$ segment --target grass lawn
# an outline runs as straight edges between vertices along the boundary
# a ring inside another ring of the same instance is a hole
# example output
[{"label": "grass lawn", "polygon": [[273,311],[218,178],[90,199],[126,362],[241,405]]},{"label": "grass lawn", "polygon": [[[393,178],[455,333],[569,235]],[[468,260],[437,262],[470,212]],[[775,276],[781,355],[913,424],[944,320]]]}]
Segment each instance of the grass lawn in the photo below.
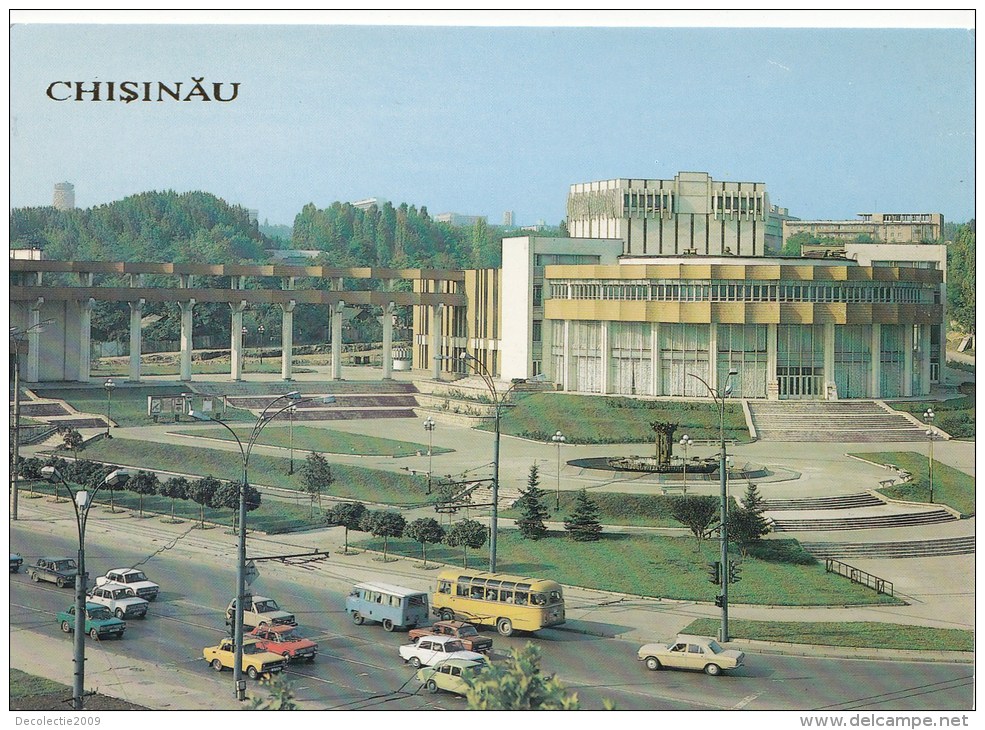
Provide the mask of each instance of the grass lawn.
[{"label": "grass lawn", "polygon": [[[67,701],[73,697],[73,688],[69,686],[12,668],[9,671],[9,710],[19,712],[73,712],[72,703]],[[95,693],[86,697],[84,701],[85,709],[91,711],[147,710],[147,708],[122,700]],[[62,723],[52,720],[52,724],[73,724],[69,722]]]},{"label": "grass lawn", "polygon": [[[226,480],[240,478],[242,473],[242,459],[238,452],[118,438],[110,440],[99,440],[80,452],[81,458],[197,476],[211,475]],[[342,464],[331,464],[334,481],[323,494],[363,501],[399,505],[427,504],[429,500],[426,495],[426,477],[387,472]],[[254,453],[250,459],[249,481],[254,484],[301,491],[303,484],[299,468],[304,459],[295,459],[295,474],[288,475],[289,459]]]},{"label": "grass lawn", "polygon": [[926,423],[923,414],[928,408],[932,408],[935,413],[934,425],[956,438],[975,438],[975,417],[976,407],[974,394],[942,401],[918,402],[914,401],[900,402],[888,402],[894,409],[910,413]]},{"label": "grass lawn", "polygon": [[[605,396],[583,396],[553,393],[536,393],[518,397],[515,406],[504,410],[501,422],[501,431],[508,434],[548,442],[560,427],[567,442],[577,444],[606,443],[654,443],[654,433],[650,426],[651,422],[669,422],[681,424],[675,434],[675,439],[687,434],[696,440],[719,439],[719,415],[717,406],[709,402],[683,402],[643,400]],[[745,443],[750,440],[741,405],[727,402],[725,412],[725,437]],[[494,425],[488,424],[483,427],[490,431]]]},{"label": "grass lawn", "polygon": [[[974,635],[972,631],[924,627],[873,622],[773,622],[729,619],[730,638],[843,647],[872,647],[893,649],[935,651],[974,651]],[[721,624],[719,619],[702,618],[690,623],[681,633],[715,636]]]},{"label": "grass lawn", "polygon": [[[677,496],[653,495],[590,491],[589,495],[599,509],[600,520],[603,524],[612,525],[666,527],[683,527],[670,515],[671,502]],[[560,510],[555,513],[556,493],[546,489],[547,494],[542,502],[549,510],[549,520],[564,520],[572,513],[577,497],[577,492],[562,491],[560,497]],[[509,508],[498,512],[502,518],[515,519],[520,518],[520,510]]]},{"label": "grass lawn", "polygon": [[51,694],[68,691],[68,696],[71,696],[71,689],[65,685],[34,675],[29,674],[11,667],[9,671],[10,699]]},{"label": "grass lawn", "polygon": [[[120,384],[113,390],[110,409],[110,415],[113,421],[121,426],[138,426],[151,425],[154,421],[147,414],[147,396],[180,397],[183,392],[189,392],[189,386],[177,384],[173,386],[145,387],[139,386],[131,387]],[[34,390],[41,398],[53,398],[65,400],[78,411],[103,416],[107,414],[107,396],[104,388],[100,385],[95,387],[81,388],[53,389],[38,388]],[[229,407],[226,411],[224,420],[237,421],[255,420],[248,411]]]},{"label": "grass lawn", "polygon": [[[293,429],[293,446],[296,452],[295,459],[303,461],[306,452],[314,451],[329,454],[388,456],[400,457],[427,453],[427,445],[307,426],[300,426],[296,424]],[[286,448],[291,446],[290,427],[282,427],[266,428],[257,442],[258,444]],[[232,436],[222,427],[209,427],[178,430],[180,434],[233,441]],[[245,441],[249,435],[249,429],[235,429]],[[452,450],[433,446],[432,453],[446,453]]]},{"label": "grass lawn", "polygon": [[[509,529],[499,532],[497,547],[497,567],[501,572],[547,578],[566,584],[636,595],[712,602],[718,589],[707,580],[707,564],[718,557],[718,542],[705,540],[697,552],[694,538],[641,535],[609,534],[597,543],[579,543],[555,533],[545,540],[533,541],[523,539],[517,530]],[[736,603],[795,606],[899,604],[899,600],[873,592],[836,575],[825,572],[823,564],[802,565],[747,557],[742,559],[741,580],[730,587],[730,599]],[[432,544],[428,549],[428,560],[462,566],[462,550]],[[408,539],[389,539],[389,553],[421,557],[421,545]],[[480,566],[487,562],[488,547],[470,551],[470,564]],[[373,539],[352,542],[373,550],[382,550],[382,539]],[[790,552],[800,556],[795,540],[790,542]]]},{"label": "grass lawn", "polygon": [[[851,455],[878,464],[893,464],[913,475],[910,482],[877,490],[891,499],[915,502],[930,503],[929,457],[915,452],[870,452]],[[958,511],[965,516],[975,515],[975,482],[973,477],[936,460],[934,460],[934,503],[946,505]]]}]

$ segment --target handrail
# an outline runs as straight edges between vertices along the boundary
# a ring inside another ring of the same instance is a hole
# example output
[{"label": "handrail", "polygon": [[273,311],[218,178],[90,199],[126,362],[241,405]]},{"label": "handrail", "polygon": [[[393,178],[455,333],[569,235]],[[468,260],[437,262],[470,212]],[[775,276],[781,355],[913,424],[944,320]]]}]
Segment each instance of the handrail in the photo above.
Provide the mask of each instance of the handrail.
[{"label": "handrail", "polygon": [[893,583],[884,579],[832,558],[825,558],[825,564],[826,572],[833,572],[848,578],[854,583],[858,583],[874,590],[880,594],[894,595],[894,587]]}]

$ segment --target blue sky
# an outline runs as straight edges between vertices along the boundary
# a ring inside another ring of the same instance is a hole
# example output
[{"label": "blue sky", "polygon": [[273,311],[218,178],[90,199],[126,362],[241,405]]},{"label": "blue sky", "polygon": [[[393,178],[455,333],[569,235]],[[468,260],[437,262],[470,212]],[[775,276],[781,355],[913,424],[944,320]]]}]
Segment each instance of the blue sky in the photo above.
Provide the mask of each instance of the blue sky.
[{"label": "blue sky", "polygon": [[[487,215],[494,224],[510,209],[522,224],[563,219],[568,186],[572,183],[622,177],[672,178],[680,170],[707,171],[714,179],[765,182],[772,201],[802,218],[851,218],[860,212],[938,212],[959,223],[974,216],[974,32],[964,29],[302,26],[298,25],[13,25],[10,35],[11,95],[10,205],[50,205],[54,182],[73,181],[79,207],[90,207],[150,189],[203,190],[260,212],[260,220],[290,224],[301,207],[376,196],[444,212]],[[44,94],[51,81],[185,81],[240,82],[235,103],[54,102]]]}]

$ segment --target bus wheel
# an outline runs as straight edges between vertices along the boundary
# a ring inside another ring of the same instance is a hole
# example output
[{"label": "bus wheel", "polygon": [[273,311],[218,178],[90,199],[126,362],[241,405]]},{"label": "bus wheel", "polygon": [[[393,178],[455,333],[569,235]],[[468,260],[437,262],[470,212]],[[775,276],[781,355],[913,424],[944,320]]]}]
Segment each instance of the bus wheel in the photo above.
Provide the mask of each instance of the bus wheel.
[{"label": "bus wheel", "polygon": [[500,618],[497,622],[496,626],[499,633],[504,636],[508,636],[512,635],[513,631],[512,623],[509,619],[505,618]]},{"label": "bus wheel", "polygon": [[455,617],[454,613],[451,609],[445,608],[441,610],[439,615],[441,620],[448,621],[453,621]]},{"label": "bus wheel", "polygon": [[394,625],[392,620],[388,619],[384,619],[382,622],[382,626],[385,631],[390,632],[394,631]]},{"label": "bus wheel", "polygon": [[357,612],[352,612],[352,620],[354,624],[358,625],[362,625],[365,619],[361,614]]}]

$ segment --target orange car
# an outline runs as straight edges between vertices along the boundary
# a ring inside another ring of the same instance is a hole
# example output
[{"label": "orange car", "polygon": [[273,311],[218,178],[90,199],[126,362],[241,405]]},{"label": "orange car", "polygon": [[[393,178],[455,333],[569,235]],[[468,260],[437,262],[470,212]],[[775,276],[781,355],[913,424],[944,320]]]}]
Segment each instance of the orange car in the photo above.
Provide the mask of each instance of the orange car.
[{"label": "orange car", "polygon": [[248,636],[256,640],[262,650],[280,655],[289,660],[302,659],[313,662],[318,650],[318,643],[302,637],[295,626],[275,625],[271,626],[266,625],[256,627]]},{"label": "orange car", "polygon": [[460,639],[466,650],[487,654],[491,653],[493,642],[491,638],[481,636],[473,625],[465,622],[455,621],[437,621],[432,626],[412,629],[408,632],[409,640],[414,641],[420,637],[428,635],[453,637]]}]

